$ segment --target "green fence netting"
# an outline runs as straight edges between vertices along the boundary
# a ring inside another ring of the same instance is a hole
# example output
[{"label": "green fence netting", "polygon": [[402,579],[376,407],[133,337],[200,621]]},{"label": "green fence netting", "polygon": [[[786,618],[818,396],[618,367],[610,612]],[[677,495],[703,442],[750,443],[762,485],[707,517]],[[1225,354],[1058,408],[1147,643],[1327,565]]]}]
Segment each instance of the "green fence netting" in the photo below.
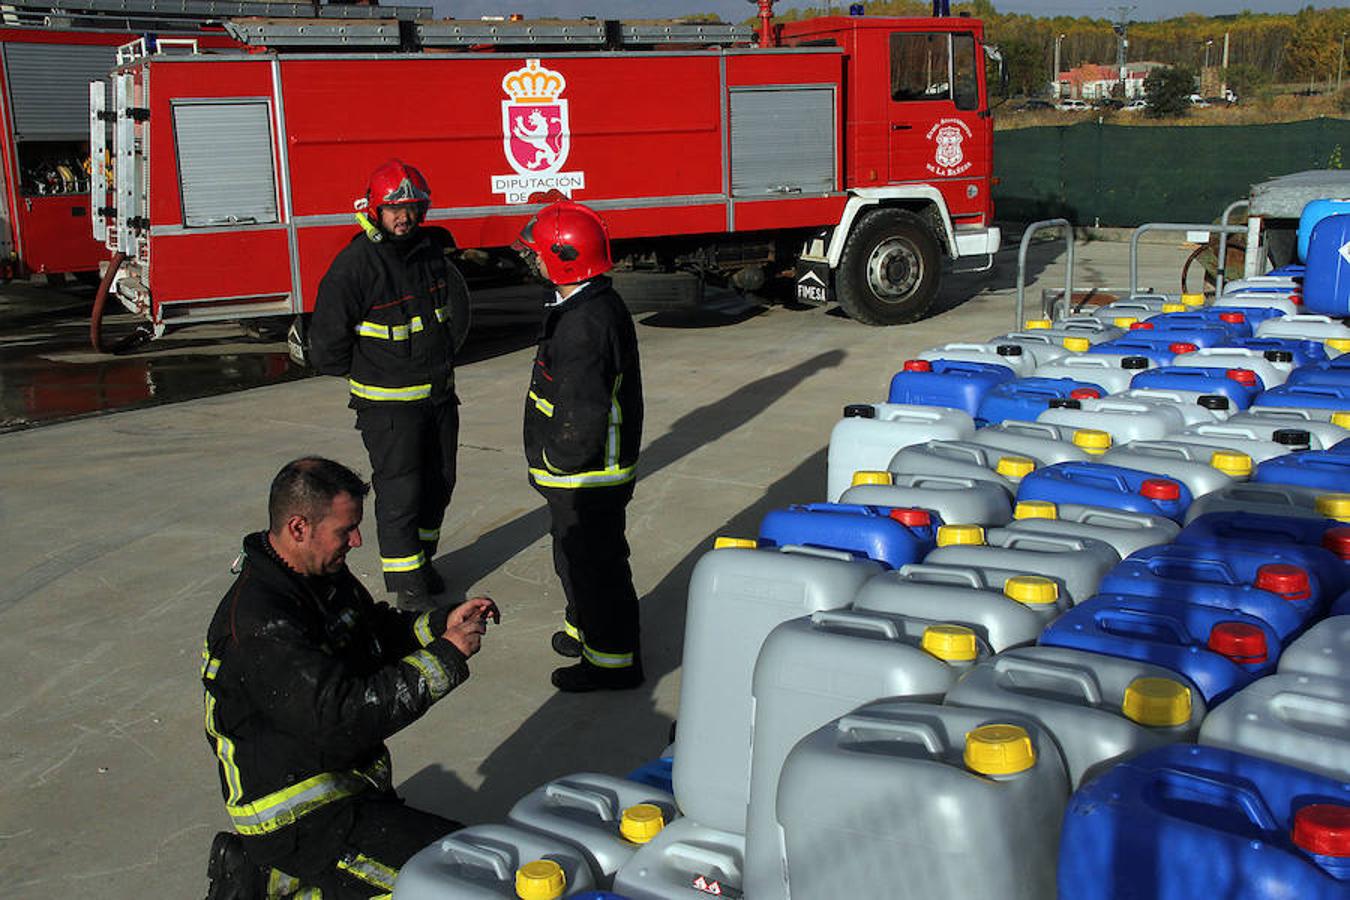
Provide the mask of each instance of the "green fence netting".
[{"label": "green fence netting", "polygon": [[1350,120],[1323,118],[1299,122],[1254,126],[1135,127],[1093,123],[1000,131],[995,133],[995,173],[1001,181],[994,189],[995,213],[1000,221],[1023,222],[1061,216],[1081,225],[1132,226],[1151,221],[1211,222],[1234,200],[1247,197],[1252,184],[1293,172],[1327,168],[1338,146],[1350,162]]}]

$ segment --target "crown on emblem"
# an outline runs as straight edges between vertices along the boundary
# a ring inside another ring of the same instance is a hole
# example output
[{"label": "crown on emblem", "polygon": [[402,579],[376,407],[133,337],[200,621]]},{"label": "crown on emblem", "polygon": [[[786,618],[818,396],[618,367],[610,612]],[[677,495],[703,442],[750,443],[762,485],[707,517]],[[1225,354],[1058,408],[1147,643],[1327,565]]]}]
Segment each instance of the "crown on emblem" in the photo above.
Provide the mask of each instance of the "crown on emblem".
[{"label": "crown on emblem", "polygon": [[525,67],[507,73],[502,80],[502,90],[516,103],[554,103],[565,88],[566,82],[561,73],[541,67],[539,59],[527,59]]}]

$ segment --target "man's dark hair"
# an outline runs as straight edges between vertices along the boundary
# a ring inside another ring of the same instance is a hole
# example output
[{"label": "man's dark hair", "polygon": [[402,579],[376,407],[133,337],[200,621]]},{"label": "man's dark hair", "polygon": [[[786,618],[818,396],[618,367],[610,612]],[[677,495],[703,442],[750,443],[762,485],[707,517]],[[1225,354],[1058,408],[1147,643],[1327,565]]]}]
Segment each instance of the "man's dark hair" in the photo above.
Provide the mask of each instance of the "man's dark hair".
[{"label": "man's dark hair", "polygon": [[302,515],[313,525],[322,520],[338,495],[345,493],[361,501],[369,490],[369,484],[365,482],[353,471],[340,463],[321,457],[302,457],[285,465],[275,477],[270,488],[268,507],[270,533],[279,534],[291,515]]}]

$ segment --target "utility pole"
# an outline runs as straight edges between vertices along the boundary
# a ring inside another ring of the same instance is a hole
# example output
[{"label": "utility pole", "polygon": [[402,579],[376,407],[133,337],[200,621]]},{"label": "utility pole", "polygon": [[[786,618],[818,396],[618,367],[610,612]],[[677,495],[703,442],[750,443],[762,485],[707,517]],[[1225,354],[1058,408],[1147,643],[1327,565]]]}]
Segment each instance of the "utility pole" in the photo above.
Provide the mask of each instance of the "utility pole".
[{"label": "utility pole", "polygon": [[1220,94],[1227,99],[1228,95],[1227,80],[1227,73],[1229,65],[1229,41],[1230,33],[1226,31],[1224,37],[1222,65],[1221,87]]},{"label": "utility pole", "polygon": [[1053,91],[1054,95],[1058,100],[1060,96],[1059,77],[1061,69],[1061,42],[1065,39],[1066,35],[1062,33],[1056,37],[1054,45],[1054,70],[1052,78]]},{"label": "utility pole", "polygon": [[1128,44],[1127,31],[1129,17],[1136,7],[1132,5],[1120,5],[1113,8],[1117,15],[1113,30],[1117,36],[1117,60],[1120,95],[1124,98],[1126,83],[1126,56]]}]

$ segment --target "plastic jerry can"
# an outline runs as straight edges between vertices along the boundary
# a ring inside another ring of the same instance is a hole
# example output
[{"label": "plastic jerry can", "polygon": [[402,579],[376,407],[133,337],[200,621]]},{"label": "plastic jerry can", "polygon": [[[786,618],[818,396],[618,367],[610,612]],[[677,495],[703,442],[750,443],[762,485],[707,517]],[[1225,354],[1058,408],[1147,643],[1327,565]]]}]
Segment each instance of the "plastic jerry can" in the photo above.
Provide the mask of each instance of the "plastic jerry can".
[{"label": "plastic jerry can", "polygon": [[936,526],[930,513],[921,509],[900,509],[837,503],[811,503],[772,511],[766,515],[760,526],[759,545],[766,547],[800,546],[817,547],[846,551],[853,555],[877,561],[889,569],[920,560],[935,546]]},{"label": "plastic jerry can", "polygon": [[[1152,331],[1156,333],[1164,332],[1177,335],[1179,340],[1186,340],[1191,333],[1197,330],[1207,333],[1212,328],[1222,329],[1228,339],[1252,337],[1254,328],[1245,312],[1237,309],[1207,308],[1182,311],[1175,311],[1169,305],[1164,311],[1133,326],[1133,330]],[[1253,314],[1262,319],[1270,317],[1270,311],[1252,309]]]},{"label": "plastic jerry can", "polygon": [[1234,433],[1242,437],[1270,441],[1288,448],[1291,452],[1326,449],[1348,435],[1344,429],[1326,422],[1313,423],[1309,420],[1297,421],[1291,416],[1272,415],[1264,414],[1260,406],[1235,420],[1231,417],[1226,422],[1200,426],[1188,426],[1186,433],[1213,434]]},{"label": "plastic jerry can", "polygon": [[1188,511],[1186,523],[1208,513],[1234,511],[1244,513],[1258,513],[1266,515],[1335,520],[1350,523],[1350,493],[1330,492],[1302,486],[1263,482],[1235,483],[1201,498]]},{"label": "plastic jerry can", "polygon": [[998,424],[980,428],[969,440],[975,443],[1014,455],[1028,456],[1043,465],[1069,461],[1086,461],[1090,454],[1073,444],[1074,429],[1043,423],[1010,419]]},{"label": "plastic jerry can", "polygon": [[1227,398],[1231,409],[1246,409],[1261,390],[1256,372],[1249,369],[1234,369],[1179,366],[1164,366],[1137,373],[1131,380],[1131,389],[1157,389],[1195,392],[1201,395],[1221,395]]},{"label": "plastic jerry can", "polygon": [[653,839],[639,848],[615,875],[614,890],[630,900],[676,900],[706,895],[729,897],[742,896],[744,855],[744,838],[741,834],[706,827],[687,817],[683,817],[668,825]]},{"label": "plastic jerry can", "polygon": [[997,343],[951,342],[921,352],[917,358],[930,361],[959,361],[991,364],[1007,367],[1017,377],[1026,377],[1036,365],[1036,360],[1032,354],[1028,354],[1019,343]]},{"label": "plastic jerry can", "polygon": [[[1308,450],[1311,439],[1309,433],[1304,429],[1271,427],[1266,423],[1254,423],[1250,421],[1233,422],[1231,418],[1227,422],[1190,426],[1167,437],[1170,443],[1192,445],[1209,454],[1220,451],[1243,454],[1251,459],[1254,464],[1298,450]],[[1276,431],[1283,432],[1276,441]]]},{"label": "plastic jerry can", "polygon": [[1113,443],[1123,443],[1135,440],[1158,439],[1186,427],[1186,418],[1177,410],[1169,406],[1109,397],[1095,400],[1069,401],[1057,401],[1037,417],[1037,421],[1077,428],[1104,431],[1111,435]]},{"label": "plastic jerry can", "polygon": [[849,486],[856,471],[884,469],[896,452],[903,447],[930,440],[968,438],[976,429],[972,418],[961,411],[938,407],[922,407],[897,404],[854,404],[845,407],[842,419],[832,429],[827,457],[827,499],[834,503]]},{"label": "plastic jerry can", "polygon": [[[1138,356],[1148,359],[1153,366],[1170,366],[1179,354],[1192,351],[1198,346],[1187,341],[1179,340],[1178,336],[1164,333],[1155,335],[1145,332],[1131,331],[1128,336],[1097,345],[1091,349],[1090,353],[1095,354],[1109,355],[1114,358],[1123,358]],[[1212,339],[1217,342],[1220,338],[1216,336]]]},{"label": "plastic jerry can", "polygon": [[1336,600],[1332,604],[1328,612],[1328,618],[1335,618],[1350,615],[1350,591],[1347,591]]},{"label": "plastic jerry can", "polygon": [[452,833],[414,854],[400,869],[393,892],[394,900],[439,900],[446,897],[467,900],[526,897],[550,900],[594,889],[598,885],[582,851],[568,841],[513,825],[487,824],[472,826]]},{"label": "plastic jerry can", "polygon": [[1254,616],[1268,623],[1282,643],[1302,631],[1319,610],[1324,598],[1317,593],[1318,587],[1304,568],[1284,561],[1277,548],[1254,558],[1248,553],[1234,553],[1231,561],[1212,549],[1190,544],[1176,544],[1144,549],[1123,561],[1101,580],[1101,593],[1165,598],[1204,605]]},{"label": "plastic jerry can", "polygon": [[1199,742],[1277,761],[1350,782],[1350,682],[1339,679],[1299,674],[1275,674],[1257,681],[1239,691],[1210,713],[1201,727]]},{"label": "plastic jerry can", "polygon": [[1330,216],[1350,213],[1350,200],[1342,199],[1321,198],[1312,200],[1305,204],[1300,215],[1297,231],[1297,259],[1306,263],[1309,258],[1310,245],[1315,227],[1322,221]]},{"label": "plastic jerry can", "polygon": [[673,794],[672,770],[673,762],[673,748],[669,755],[663,755],[640,766],[623,776],[628,780],[669,793]]},{"label": "plastic jerry can", "polygon": [[1299,407],[1325,410],[1328,419],[1336,412],[1350,412],[1350,385],[1303,384],[1305,385],[1284,385],[1263,392],[1253,402],[1253,408],[1274,407]]},{"label": "plastic jerry can", "polygon": [[745,822],[745,792],[749,779],[752,720],[751,683],[755,659],[764,640],[776,625],[811,612],[847,606],[870,577],[883,571],[879,563],[853,558],[846,553],[804,548],[759,549],[727,548],[707,552],[694,567],[689,589],[673,777],[676,797],[683,813],[701,824],[723,831],[740,832]]},{"label": "plastic jerry can", "polygon": [[1113,322],[1116,318],[1131,317],[1142,320],[1161,312],[1163,306],[1173,302],[1179,302],[1179,295],[1139,293],[1096,308],[1090,314],[1106,322]]},{"label": "plastic jerry can", "polygon": [[977,526],[945,525],[939,529],[937,547],[923,560],[927,564],[986,567],[1016,571],[1051,578],[1063,585],[1064,600],[1071,604],[1081,601],[1093,593],[1102,576],[1118,563],[1120,558],[1112,546],[1101,540],[995,528],[986,530]]},{"label": "plastic jerry can", "polygon": [[1350,355],[1342,354],[1334,359],[1297,367],[1291,371],[1286,381],[1286,385],[1322,385],[1339,386],[1350,385]]},{"label": "plastic jerry can", "polygon": [[1304,485],[1329,491],[1350,487],[1350,455],[1329,451],[1311,451],[1276,458],[1263,462],[1257,468],[1254,479],[1259,482],[1272,482]]},{"label": "plastic jerry can", "polygon": [[[1263,289],[1252,287],[1231,292],[1226,291],[1213,305],[1214,308],[1235,308],[1245,310],[1252,308],[1271,308],[1286,317],[1298,314],[1302,309],[1303,298],[1300,289],[1272,285]],[[1257,335],[1260,336],[1260,322],[1257,326]]]},{"label": "plastic jerry can", "polygon": [[1064,817],[1059,857],[1059,896],[1085,900],[1222,898],[1226,900],[1333,900],[1350,894],[1350,839],[1346,839],[1350,808],[1345,783],[1260,758],[1213,747],[1173,744],[1130,758],[1081,788],[1071,799]]},{"label": "plastic jerry can", "polygon": [[[1125,330],[1112,324],[1110,320],[1088,314],[1066,316],[1052,322],[1046,319],[1028,320],[1025,329],[1045,334],[1062,343],[1066,338],[1083,338],[1091,345],[1113,339],[1122,335]],[[1080,350],[1069,348],[1074,352],[1081,352]]]},{"label": "plastic jerry can", "polygon": [[1173,365],[1184,367],[1204,368],[1243,369],[1255,372],[1258,379],[1257,386],[1264,390],[1283,384],[1292,368],[1292,361],[1274,360],[1267,358],[1265,351],[1235,346],[1219,346],[1215,347],[1199,348],[1176,355]]},{"label": "plastic jerry can", "polygon": [[1169,542],[1179,533],[1180,527],[1170,519],[1160,516],[1074,503],[1056,503],[1040,500],[1019,501],[1014,508],[1014,520],[1006,526],[1007,531],[1050,534],[1068,537],[1084,537],[1099,540],[1111,545],[1122,559],[1139,549]]},{"label": "plastic jerry can", "polygon": [[887,400],[892,403],[945,407],[960,410],[972,416],[976,413],[980,400],[993,386],[1017,377],[1015,372],[1007,366],[992,363],[957,360],[943,360],[914,359],[905,361],[901,370],[892,377]]},{"label": "plastic jerry can", "polygon": [[[1268,337],[1254,337],[1233,342],[1234,346],[1259,350],[1272,362],[1287,361],[1296,368],[1303,366],[1325,362],[1329,359],[1324,345],[1319,341],[1307,339]],[[1270,355],[1288,353],[1287,359]]]},{"label": "plastic jerry can", "polygon": [[1315,575],[1325,594],[1333,594],[1350,587],[1350,569],[1343,564],[1350,562],[1350,528],[1332,520],[1309,517],[1297,517],[1230,510],[1205,513],[1192,519],[1175,539],[1179,542],[1194,544],[1212,548],[1235,545],[1264,548],[1279,547],[1284,552],[1297,547],[1302,556],[1298,562]]},{"label": "plastic jerry can", "polygon": [[1304,308],[1310,312],[1340,317],[1350,316],[1350,259],[1342,255],[1345,247],[1350,246],[1350,215],[1336,214],[1324,218],[1313,227],[1307,250],[1307,265],[1303,284]]},{"label": "plastic jerry can", "polygon": [[1152,367],[1154,363],[1147,356],[1124,354],[1111,354],[1101,353],[1069,356],[1051,363],[1037,367],[1032,375],[1042,378],[1070,378],[1101,387],[1108,393],[1114,393],[1128,388],[1132,379],[1138,372]]},{"label": "plastic jerry can", "polygon": [[1060,750],[1073,787],[1122,759],[1157,746],[1179,742],[1193,742],[1206,712],[1204,701],[1188,680],[1169,669],[1134,660],[1057,647],[1035,646],[1010,649],[972,667],[946,696],[945,704],[1006,709],[1031,717],[1048,731]]},{"label": "plastic jerry can", "polygon": [[1278,668],[1279,674],[1296,674],[1324,678],[1338,679],[1350,683],[1350,616],[1341,615],[1323,619],[1286,647],[1282,654]]},{"label": "plastic jerry can", "polygon": [[783,838],[774,815],[782,764],[793,746],[809,733],[862,704],[882,698],[904,698],[939,702],[958,677],[988,653],[971,628],[862,611],[825,611],[778,625],[766,640],[757,660],[754,678],[754,723],[751,776],[746,819],[745,894],[764,900],[786,897]]},{"label": "plastic jerry can", "polygon": [[1041,468],[1024,478],[1018,490],[1017,501],[1042,500],[1055,503],[1070,502],[1156,515],[1179,521],[1191,504],[1191,492],[1180,480],[1141,470],[1092,462],[1068,462]]},{"label": "plastic jerry can", "polygon": [[911,446],[898,451],[886,468],[894,475],[918,474],[962,477],[991,482],[1003,486],[1011,495],[1024,476],[1036,468],[1036,459],[1018,454],[1003,453],[981,444],[970,441],[931,441],[924,444]]},{"label": "plastic jerry can", "polygon": [[1220,394],[1207,394],[1194,391],[1165,388],[1147,388],[1133,387],[1128,390],[1112,396],[1113,400],[1144,403],[1173,410],[1179,413],[1185,426],[1225,421],[1229,416],[1232,404],[1228,397]]},{"label": "plastic jerry can", "polygon": [[1008,333],[992,338],[990,342],[995,345],[1004,344],[1015,344],[1022,347],[1024,354],[1030,357],[1035,365],[1041,365],[1068,355],[1071,351],[1063,347],[1061,337],[1046,330],[1029,330]]},{"label": "plastic jerry can", "polygon": [[1106,391],[1098,385],[1067,378],[1028,377],[999,385],[986,394],[980,404],[975,417],[977,428],[1000,423],[1008,419],[1023,420],[1035,417],[1050,406],[1051,401],[1062,399],[1093,399],[1101,397]]},{"label": "plastic jerry can", "polygon": [[1210,708],[1255,679],[1274,673],[1280,649],[1279,639],[1266,621],[1242,613],[1166,598],[1100,594],[1070,610],[1045,629],[1039,641],[1041,645],[1063,647],[1153,663],[1183,675],[1195,685]]},{"label": "plastic jerry can", "polygon": [[1329,449],[1350,437],[1350,412],[1342,413],[1332,412],[1328,417],[1321,411],[1290,407],[1258,406],[1229,417],[1231,424],[1256,423],[1276,423],[1283,427],[1309,432],[1309,447]]},{"label": "plastic jerry can", "polygon": [[980,571],[970,567],[926,565],[914,565],[873,578],[859,593],[854,605],[854,610],[927,620],[935,624],[948,622],[969,628],[996,653],[1009,647],[1034,642],[1043,628],[1066,608],[1059,584],[1052,579],[1009,572]]},{"label": "plastic jerry can", "polygon": [[640,847],[648,842],[678,815],[672,794],[656,790],[626,779],[594,773],[580,773],[548,782],[520,799],[507,814],[510,823],[558,838],[582,849],[601,886],[610,885],[616,872]]},{"label": "plastic jerry can", "polygon": [[1109,451],[1100,458],[1103,464],[1123,467],[1170,477],[1184,483],[1193,497],[1199,497],[1225,486],[1235,478],[1242,479],[1249,477],[1254,468],[1252,460],[1245,454],[1222,450],[1216,451],[1201,446],[1166,440],[1153,441],[1137,441]]},{"label": "plastic jerry can", "polygon": [[794,898],[886,898],[897,900],[968,897],[975,893],[1011,900],[1041,900],[1053,896],[1060,823],[1068,794],[1068,781],[1057,748],[1043,728],[1029,718],[1013,712],[887,700],[869,704],[811,733],[794,747],[785,764],[779,786],[778,817],[785,836],[787,871]]},{"label": "plastic jerry can", "polygon": [[928,510],[944,521],[972,522],[977,524],[1002,525],[1011,519],[1011,500],[1005,488],[990,481],[963,477],[919,474],[896,474],[886,471],[856,473],[853,486],[847,489],[841,497],[841,502]]},{"label": "plastic jerry can", "polygon": [[[1312,313],[1304,313],[1268,320],[1258,325],[1256,332],[1257,337],[1280,337],[1310,339],[1322,341],[1325,345],[1328,340],[1344,341],[1350,339],[1350,327],[1331,315]],[[1328,355],[1345,351],[1342,347],[1332,345],[1327,347]],[[1343,311],[1336,316],[1346,316]]]}]

